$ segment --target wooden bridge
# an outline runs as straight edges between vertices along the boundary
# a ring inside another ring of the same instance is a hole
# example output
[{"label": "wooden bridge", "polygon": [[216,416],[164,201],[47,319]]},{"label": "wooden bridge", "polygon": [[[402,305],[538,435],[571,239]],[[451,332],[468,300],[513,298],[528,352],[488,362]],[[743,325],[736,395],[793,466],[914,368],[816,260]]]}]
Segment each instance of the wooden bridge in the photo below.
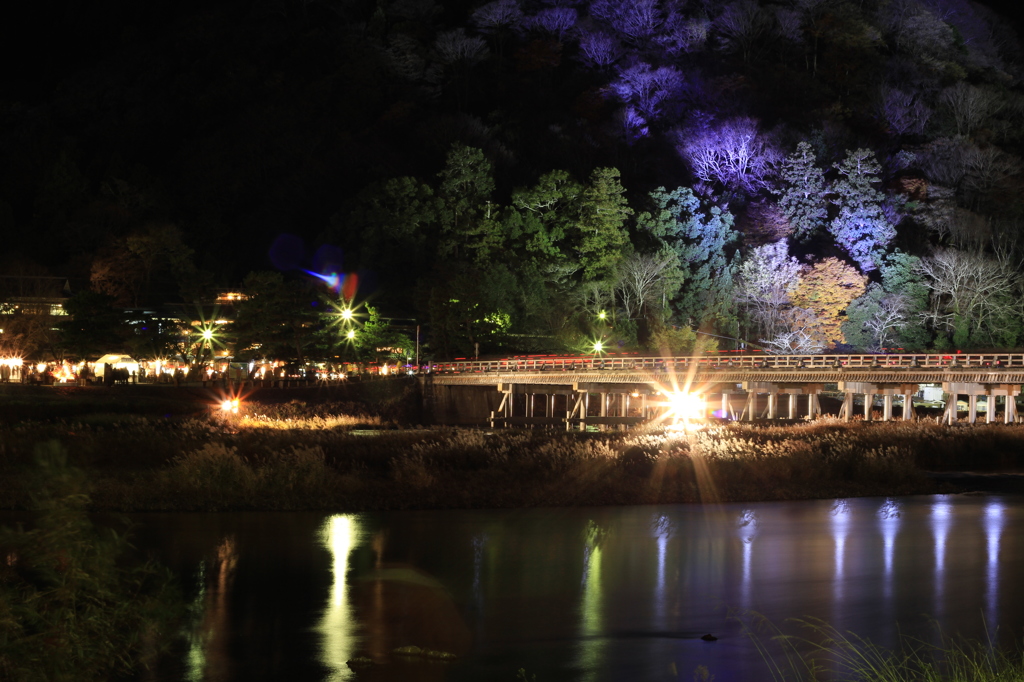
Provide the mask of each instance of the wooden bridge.
[{"label": "wooden bridge", "polygon": [[871,420],[876,396],[882,399],[880,419],[895,419],[894,407],[899,407],[902,419],[914,419],[913,397],[926,385],[940,386],[949,397],[942,420],[949,425],[958,420],[957,399],[966,395],[968,423],[977,422],[982,397],[986,422],[996,421],[998,412],[1005,423],[1018,421],[1015,398],[1024,384],[1024,354],[990,353],[976,354],[758,355],[673,357],[601,356],[569,357],[535,356],[497,360],[452,362],[432,365],[430,380],[434,393],[466,387],[488,387],[490,396],[478,393],[489,409],[481,415],[481,405],[467,406],[477,420],[484,419],[494,425],[562,425],[569,429],[591,425],[624,427],[653,419],[679,408],[680,396],[696,396],[700,403],[697,418],[713,416],[737,419],[811,418],[821,412],[818,394],[835,391],[843,397],[840,418],[852,419],[856,395],[863,396],[863,418]]}]

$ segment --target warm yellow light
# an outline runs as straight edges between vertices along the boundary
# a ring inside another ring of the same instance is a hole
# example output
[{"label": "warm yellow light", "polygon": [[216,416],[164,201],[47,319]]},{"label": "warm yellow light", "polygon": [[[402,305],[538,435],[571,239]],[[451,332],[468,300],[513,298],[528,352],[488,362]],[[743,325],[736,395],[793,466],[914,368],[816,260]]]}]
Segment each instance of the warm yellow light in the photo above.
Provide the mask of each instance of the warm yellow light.
[{"label": "warm yellow light", "polygon": [[593,347],[594,351],[599,353],[603,351],[603,342],[599,341],[598,341],[593,344]]},{"label": "warm yellow light", "polygon": [[682,392],[676,392],[668,395],[669,405],[669,415],[678,419],[702,419],[704,416],[705,406],[703,398],[699,394],[695,394]]},{"label": "warm yellow light", "polygon": [[201,334],[203,339],[206,340],[211,340],[213,337],[213,331],[210,329],[204,329]]},{"label": "warm yellow light", "polygon": [[346,334],[346,338],[350,340],[354,339],[355,337],[355,331],[353,330],[349,330]]},{"label": "warm yellow light", "polygon": [[224,400],[221,404],[221,410],[225,412],[229,412],[233,414],[237,414],[239,410],[240,400],[238,399],[230,399]]},{"label": "warm yellow light", "polygon": [[347,308],[342,309],[340,314],[343,320],[351,320],[353,317],[353,313],[351,309]]},{"label": "warm yellow light", "polygon": [[40,363],[36,365],[36,370],[41,373],[47,370],[47,363]]},{"label": "warm yellow light", "polygon": [[601,320],[605,320],[607,318],[607,314],[606,311],[600,311],[598,314],[598,318]]}]

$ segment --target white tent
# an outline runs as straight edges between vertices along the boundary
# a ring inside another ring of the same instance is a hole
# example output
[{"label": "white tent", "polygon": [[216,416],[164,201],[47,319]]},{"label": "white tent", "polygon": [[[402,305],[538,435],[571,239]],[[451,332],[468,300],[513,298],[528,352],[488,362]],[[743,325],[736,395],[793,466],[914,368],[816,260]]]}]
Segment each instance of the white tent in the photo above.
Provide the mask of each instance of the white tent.
[{"label": "white tent", "polygon": [[118,369],[127,369],[130,373],[139,371],[139,363],[134,359],[128,355],[114,354],[107,354],[98,359],[94,364],[94,374],[98,377],[103,377],[106,365],[110,365],[111,368]]}]

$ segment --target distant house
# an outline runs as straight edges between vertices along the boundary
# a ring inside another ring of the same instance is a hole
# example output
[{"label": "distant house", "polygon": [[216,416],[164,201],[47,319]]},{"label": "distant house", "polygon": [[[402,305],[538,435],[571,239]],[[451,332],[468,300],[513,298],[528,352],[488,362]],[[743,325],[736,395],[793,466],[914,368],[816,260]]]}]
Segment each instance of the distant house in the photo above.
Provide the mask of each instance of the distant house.
[{"label": "distant house", "polygon": [[63,277],[33,276],[0,276],[0,315],[11,314],[18,312],[25,314],[61,316],[66,314],[63,307],[65,300],[71,296],[71,288],[70,279]]}]

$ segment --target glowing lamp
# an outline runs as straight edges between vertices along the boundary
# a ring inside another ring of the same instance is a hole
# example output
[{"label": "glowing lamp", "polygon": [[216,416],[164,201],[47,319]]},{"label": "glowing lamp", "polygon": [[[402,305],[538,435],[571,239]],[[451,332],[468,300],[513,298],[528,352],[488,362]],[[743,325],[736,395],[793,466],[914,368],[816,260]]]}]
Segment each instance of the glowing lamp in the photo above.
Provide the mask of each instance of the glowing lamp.
[{"label": "glowing lamp", "polygon": [[213,331],[210,329],[204,329],[202,332],[202,337],[203,339],[208,341],[212,339],[213,337]]},{"label": "glowing lamp", "polygon": [[230,399],[224,400],[221,404],[221,410],[226,413],[238,414],[239,409],[240,401],[239,399]]},{"label": "glowing lamp", "polygon": [[607,315],[606,311],[600,311],[598,314],[598,319],[603,320],[607,319]]},{"label": "glowing lamp", "polygon": [[346,338],[352,341],[355,337],[355,331],[353,330],[349,330],[346,334]]},{"label": "glowing lamp", "polygon": [[599,341],[598,341],[593,344],[593,347],[594,351],[599,353],[603,351],[603,342]]},{"label": "glowing lamp", "polygon": [[353,319],[353,313],[350,308],[346,308],[341,310],[340,314],[342,319],[347,321]]},{"label": "glowing lamp", "polygon": [[700,395],[682,392],[677,392],[669,395],[669,414],[678,419],[683,419],[687,420],[703,418],[705,406],[704,401]]}]

